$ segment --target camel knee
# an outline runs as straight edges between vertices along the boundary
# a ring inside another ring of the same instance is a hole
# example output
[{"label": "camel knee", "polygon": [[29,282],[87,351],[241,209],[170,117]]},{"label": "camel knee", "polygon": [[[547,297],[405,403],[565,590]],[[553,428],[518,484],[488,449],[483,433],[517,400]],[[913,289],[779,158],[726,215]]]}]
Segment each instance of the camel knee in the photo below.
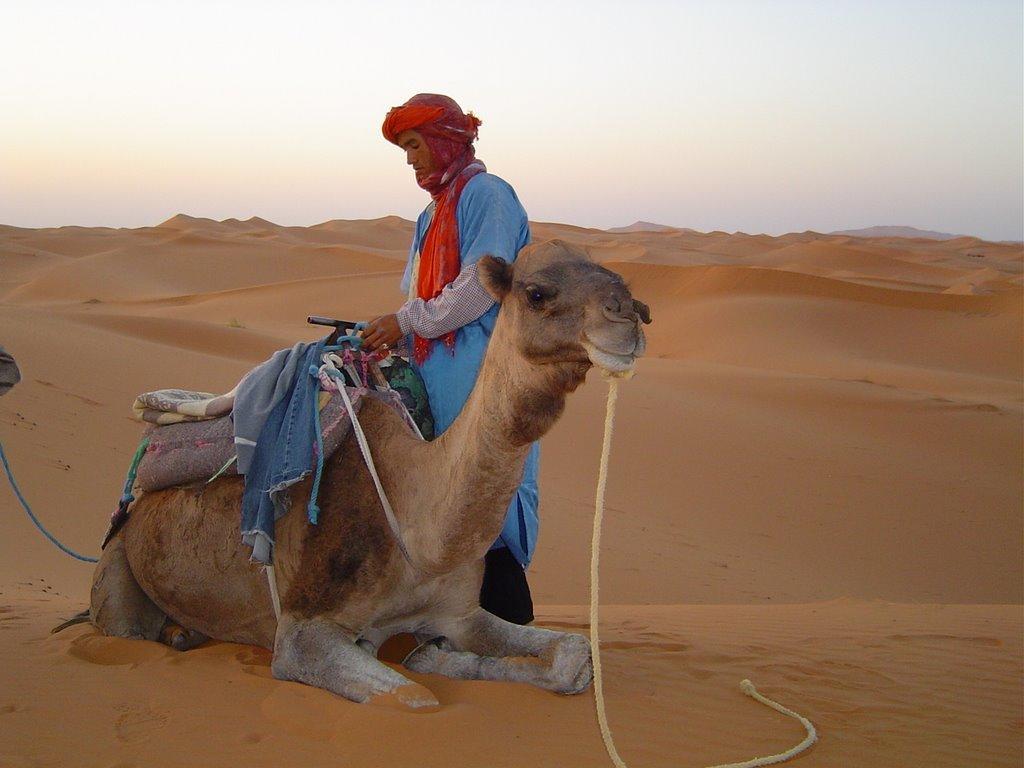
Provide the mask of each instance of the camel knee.
[{"label": "camel knee", "polygon": [[401,705],[414,709],[437,706],[437,700],[428,690],[406,678],[380,662],[360,646],[336,624],[325,618],[297,619],[285,614],[278,624],[271,669],[275,678],[300,682],[325,689],[361,704],[391,693]]},{"label": "camel knee", "polygon": [[327,620],[319,618],[299,619],[285,613],[279,620],[274,643],[271,668],[274,678],[318,685],[312,679],[324,674],[345,655],[345,649],[350,648],[367,655],[365,651],[354,644],[338,626]]},{"label": "camel knee", "polygon": [[308,636],[309,628],[305,622],[298,622],[287,616],[282,616],[279,621],[274,643],[271,670],[275,679],[305,682],[302,678],[303,663],[305,656],[311,652]]},{"label": "camel knee", "polygon": [[106,635],[136,639],[157,640],[167,617],[150,599],[138,584],[127,560],[122,539],[118,536],[107,544],[94,573],[90,597],[90,621]]}]

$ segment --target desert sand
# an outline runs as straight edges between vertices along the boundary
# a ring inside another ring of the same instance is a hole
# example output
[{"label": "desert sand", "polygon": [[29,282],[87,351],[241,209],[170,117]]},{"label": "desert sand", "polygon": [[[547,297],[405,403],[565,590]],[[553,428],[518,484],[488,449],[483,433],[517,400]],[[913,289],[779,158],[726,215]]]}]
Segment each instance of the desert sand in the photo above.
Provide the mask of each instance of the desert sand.
[{"label": "desert sand", "polygon": [[[618,232],[534,222],[534,240],[560,238],[585,245],[595,258],[623,274],[652,311],[648,353],[621,391],[611,463],[602,558],[602,641],[609,718],[622,756],[632,766],[706,766],[781,751],[802,739],[801,727],[742,696],[737,683],[748,676],[767,694],[814,720],[821,742],[793,763],[805,766],[1020,766],[1023,760],[1022,303],[1024,252],[1020,244],[793,233],[781,237],[667,228]],[[307,313],[361,319],[395,310],[412,223],[396,217],[286,228],[261,219],[216,221],[179,215],[157,226],[137,229],[0,227],[0,343],[18,359],[25,380],[0,401],[0,435],[23,491],[47,525],[70,547],[95,555],[142,429],[129,412],[135,394],[168,386],[223,392],[270,352],[319,334],[303,322]],[[567,698],[524,686],[417,676],[442,701],[438,711],[419,713],[351,703],[320,690],[272,679],[266,650],[215,641],[183,655],[155,643],[104,638],[85,624],[51,636],[49,629],[87,605],[92,567],[64,556],[36,532],[6,486],[0,497],[0,766],[608,766],[595,720],[593,692]],[[593,373],[541,449],[542,533],[530,577],[540,625],[587,631],[589,539],[606,387]]]}]

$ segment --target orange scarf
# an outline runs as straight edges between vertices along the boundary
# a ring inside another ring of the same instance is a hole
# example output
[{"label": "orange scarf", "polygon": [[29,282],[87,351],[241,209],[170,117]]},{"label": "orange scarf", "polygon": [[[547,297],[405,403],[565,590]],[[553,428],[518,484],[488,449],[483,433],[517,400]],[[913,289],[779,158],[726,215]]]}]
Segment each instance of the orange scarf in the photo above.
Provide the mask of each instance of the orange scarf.
[{"label": "orange scarf", "polygon": [[[465,186],[472,177],[486,170],[481,162],[471,160],[435,198],[435,208],[432,220],[420,246],[419,266],[416,278],[417,296],[428,301],[440,295],[443,289],[455,279],[461,270],[460,243],[457,215],[458,202]],[[432,340],[416,335],[414,339],[414,358],[418,364],[423,364],[431,352]],[[440,338],[453,355],[454,353],[456,331],[451,331]]]}]

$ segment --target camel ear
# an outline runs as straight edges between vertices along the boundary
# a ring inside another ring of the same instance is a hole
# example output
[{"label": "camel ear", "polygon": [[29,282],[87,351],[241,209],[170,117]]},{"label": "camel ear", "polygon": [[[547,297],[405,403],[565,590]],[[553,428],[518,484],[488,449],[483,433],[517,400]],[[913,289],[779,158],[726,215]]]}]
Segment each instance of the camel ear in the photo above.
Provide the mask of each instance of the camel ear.
[{"label": "camel ear", "polygon": [[634,310],[639,316],[641,320],[644,324],[651,324],[652,321],[649,306],[635,299],[633,301]]},{"label": "camel ear", "polygon": [[513,267],[507,261],[488,255],[482,257],[478,262],[478,279],[487,292],[497,300],[500,304],[511,289]]}]

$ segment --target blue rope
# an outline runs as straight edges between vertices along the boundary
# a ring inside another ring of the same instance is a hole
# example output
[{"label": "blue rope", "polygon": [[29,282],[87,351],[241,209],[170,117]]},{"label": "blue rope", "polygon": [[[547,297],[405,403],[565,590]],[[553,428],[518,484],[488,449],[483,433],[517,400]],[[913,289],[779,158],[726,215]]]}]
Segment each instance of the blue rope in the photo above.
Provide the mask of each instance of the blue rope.
[{"label": "blue rope", "polygon": [[357,348],[361,346],[363,339],[360,337],[352,335],[344,335],[346,336],[341,336],[336,339],[336,344],[326,346],[321,350],[324,352],[330,352],[339,351],[345,349],[344,343],[348,343]]},{"label": "blue rope", "polygon": [[[320,509],[317,503],[320,485],[323,473],[324,457],[324,449],[322,427],[319,404],[319,386],[312,398],[314,424],[317,449],[316,462],[316,467],[307,510],[308,519],[311,524],[317,524]],[[318,377],[318,367],[311,365],[308,370],[311,376]]]},{"label": "blue rope", "polygon": [[[311,524],[317,524],[320,511],[318,500],[324,465],[324,447],[322,426],[319,403],[319,386],[312,399],[317,451],[316,456],[316,464],[307,512],[308,519]],[[345,342],[357,348],[362,345],[362,338],[354,335],[347,335],[336,338],[336,345],[328,345],[323,348],[322,352],[334,352],[346,349]],[[309,374],[317,380],[319,375],[319,368],[311,364],[308,370]],[[366,323],[356,323],[356,329],[365,327]],[[345,386],[343,377],[340,386]]]},{"label": "blue rope", "polygon": [[126,481],[120,502],[126,506],[135,500],[135,498],[132,491],[136,480],[138,467],[142,460],[150,443],[150,437],[145,437],[140,443],[134,455],[127,474]]},{"label": "blue rope", "polygon": [[65,546],[48,531],[44,527],[32,511],[17,485],[3,448],[2,442],[0,442],[0,457],[10,483],[21,504],[32,521],[41,533],[52,543],[62,551],[74,558],[84,562],[97,563],[98,559],[82,555]]}]

